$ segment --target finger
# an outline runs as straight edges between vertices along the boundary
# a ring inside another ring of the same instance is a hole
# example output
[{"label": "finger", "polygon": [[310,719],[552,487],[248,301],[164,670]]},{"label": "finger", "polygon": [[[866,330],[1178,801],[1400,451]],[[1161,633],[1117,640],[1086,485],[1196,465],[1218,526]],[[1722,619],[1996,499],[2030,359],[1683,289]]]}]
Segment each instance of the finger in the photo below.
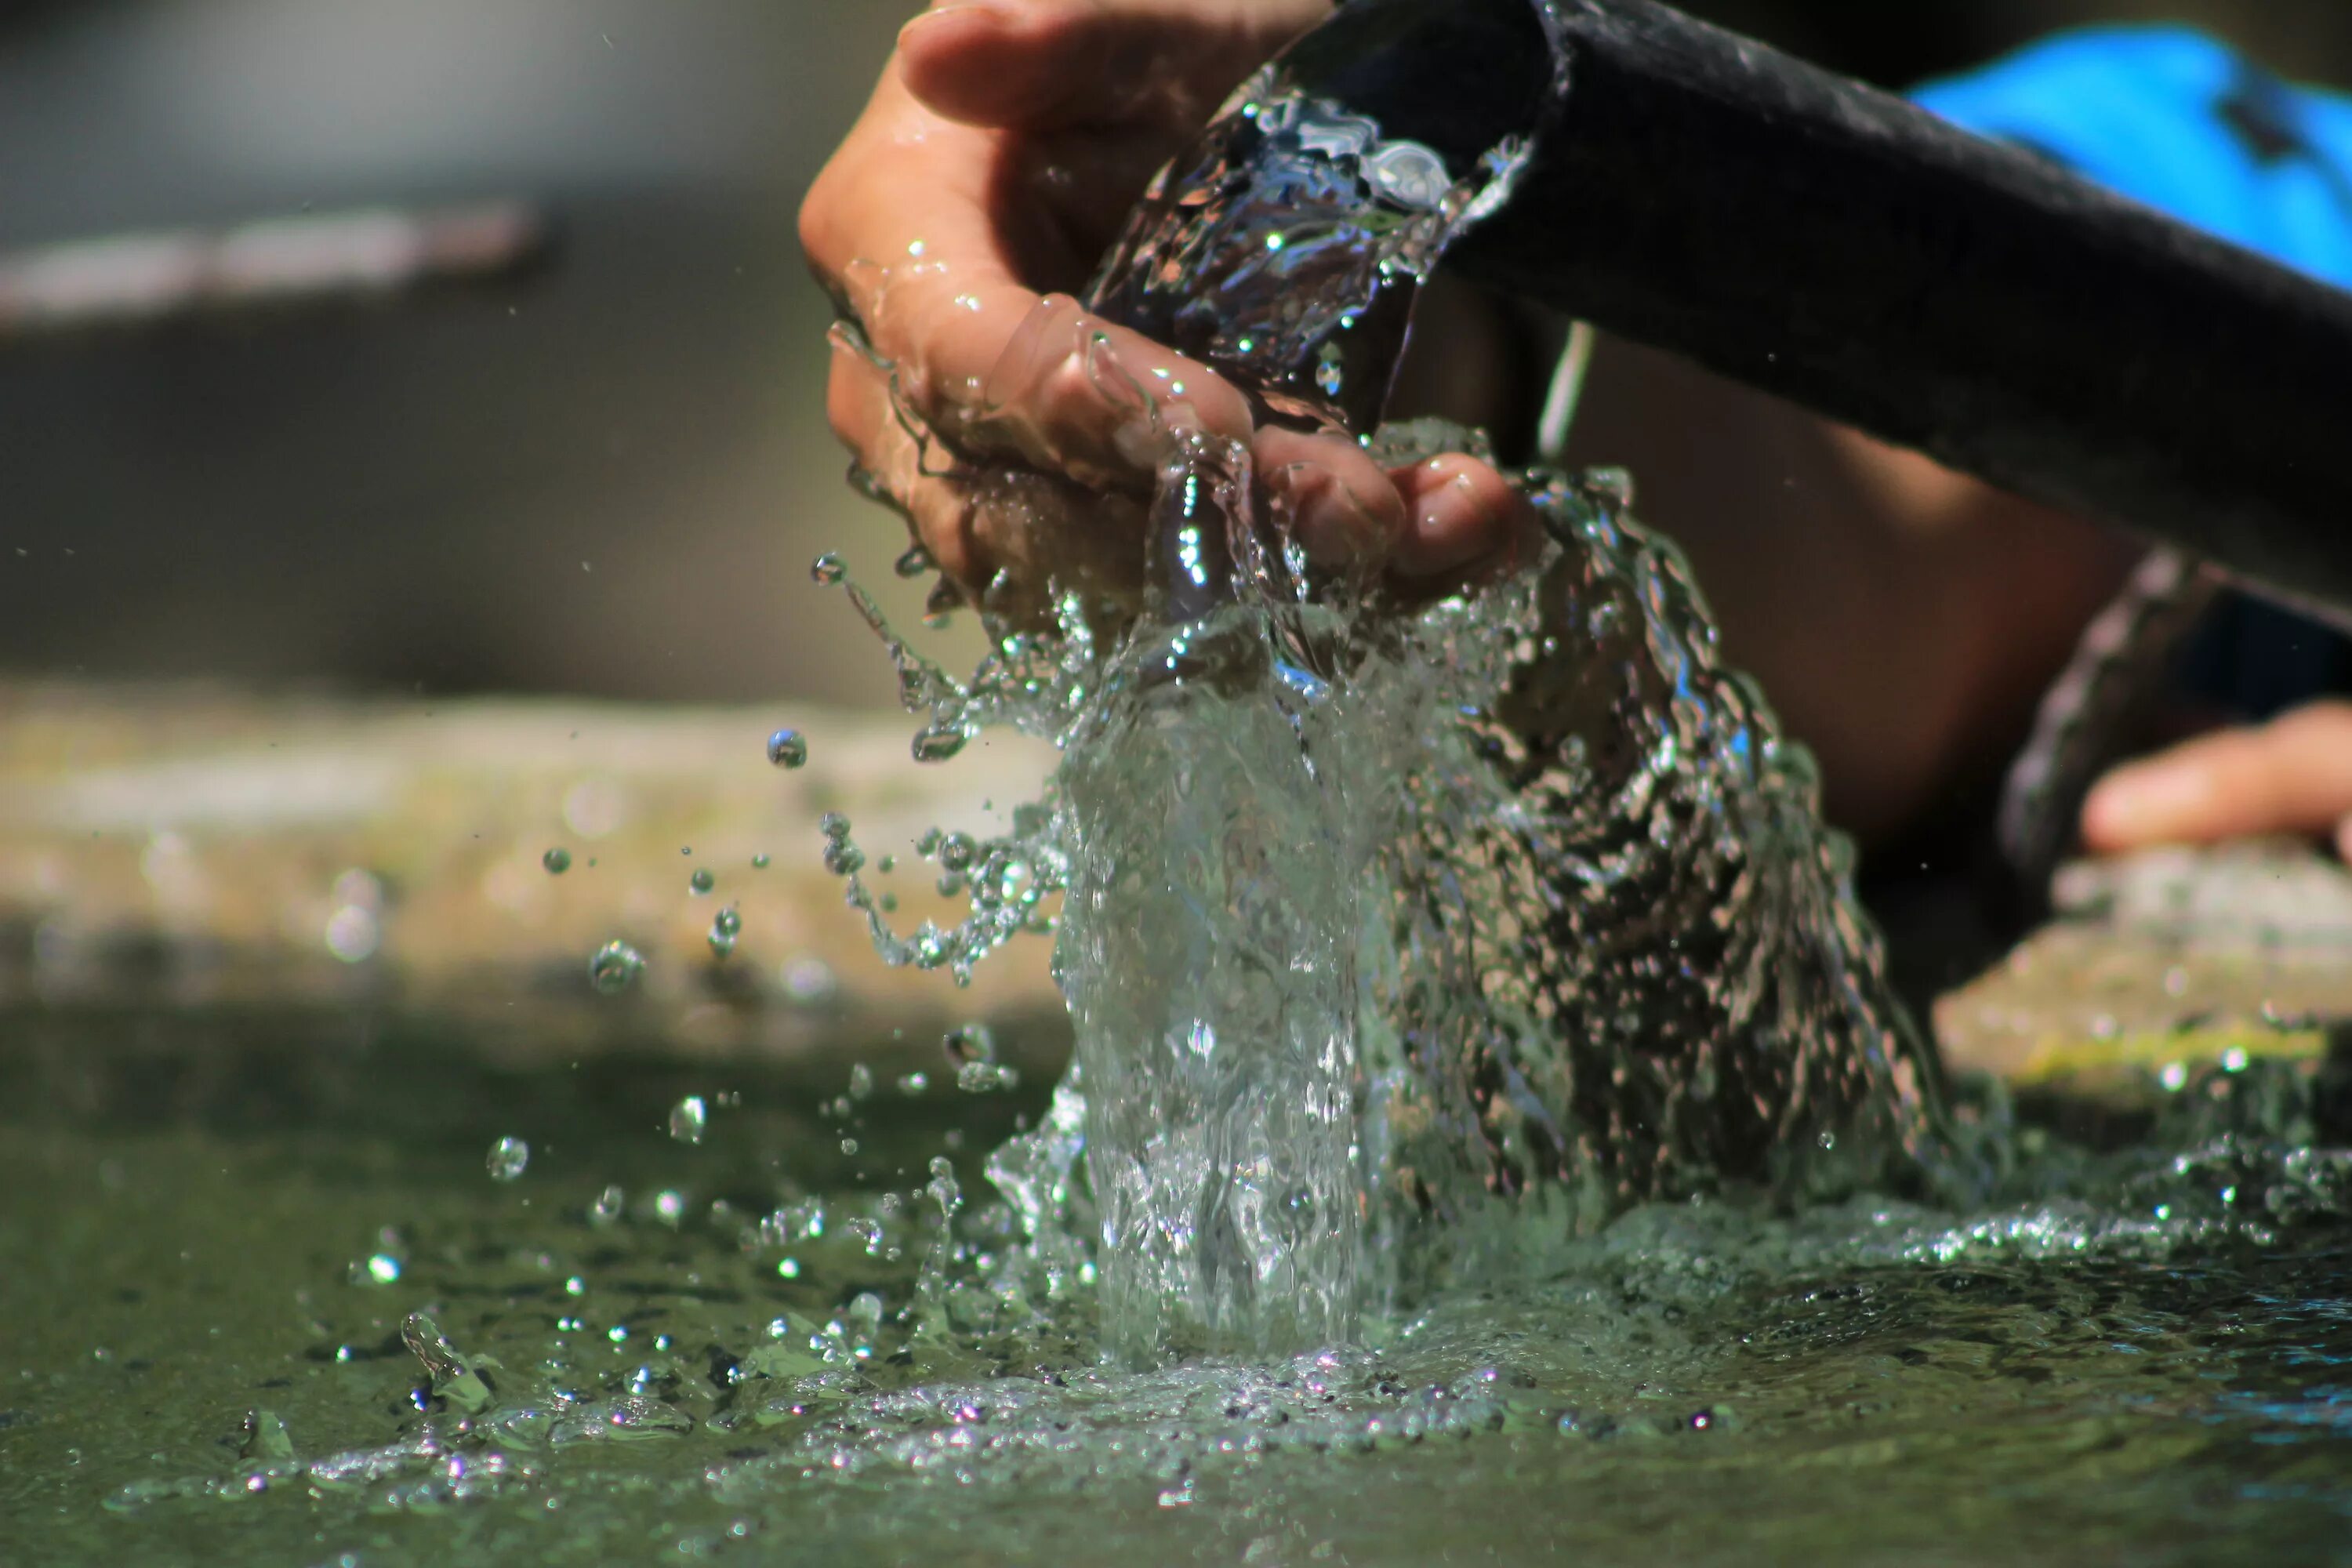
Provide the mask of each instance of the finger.
[{"label": "finger", "polygon": [[893,401],[888,373],[861,353],[845,334],[835,333],[827,388],[827,416],[835,435],[848,447],[870,482],[902,510],[914,532],[942,573],[972,597],[993,577],[998,563],[979,535],[969,485],[960,483],[953,455],[927,443],[908,428]]},{"label": "finger", "polygon": [[1033,130],[1144,119],[1165,123],[1195,124],[1204,121],[1218,99],[1256,65],[1328,12],[1322,0],[957,0],[915,17],[899,34],[900,73],[918,100],[944,117],[971,125]]},{"label": "finger", "polygon": [[2262,728],[2221,731],[2188,742],[2158,756],[2118,768],[2097,785],[2084,804],[2082,825],[2085,844],[2097,852],[2112,852],[2167,842],[2203,842],[2267,833],[2321,834],[2330,832],[2352,808],[2352,705],[2330,701],[2301,709]]},{"label": "finger", "polygon": [[1238,391],[1200,363],[1023,284],[989,206],[983,169],[993,154],[965,142],[982,132],[940,126],[935,138],[879,147],[838,177],[829,172],[803,211],[803,239],[815,263],[862,322],[877,352],[897,365],[902,396],[959,440],[1012,452],[1097,482],[1140,482],[1149,472],[1149,453],[1139,468],[1139,438],[1152,424],[1186,425],[1244,439],[1252,428],[1247,403]]},{"label": "finger", "polygon": [[1540,536],[1540,523],[1533,505],[1492,467],[1466,455],[1449,453],[1391,473],[1407,514],[1391,562],[1392,574],[1409,583],[1456,584],[1486,580],[1530,560]]},{"label": "finger", "polygon": [[888,370],[863,353],[846,333],[836,333],[828,391],[828,417],[875,487],[899,509],[942,573],[961,588],[968,600],[1017,623],[1042,620],[1054,589],[1076,589],[1093,599],[1131,603],[1141,574],[1141,504],[1129,498],[1098,494],[1066,479],[1023,467],[975,459],[923,426],[894,401]]},{"label": "finger", "polygon": [[1288,527],[1313,563],[1325,569],[1379,569],[1387,563],[1406,521],[1404,505],[1390,478],[1355,442],[1339,435],[1308,433],[1271,426],[1258,431],[1251,446],[1256,474],[1272,504],[1275,516]]}]

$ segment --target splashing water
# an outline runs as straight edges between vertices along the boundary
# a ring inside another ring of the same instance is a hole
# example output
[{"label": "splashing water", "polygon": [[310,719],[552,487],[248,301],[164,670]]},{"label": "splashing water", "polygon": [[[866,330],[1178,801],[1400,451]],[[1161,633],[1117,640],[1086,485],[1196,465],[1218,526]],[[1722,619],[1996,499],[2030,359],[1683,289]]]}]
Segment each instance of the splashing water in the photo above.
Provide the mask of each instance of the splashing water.
[{"label": "splashing water", "polygon": [[[1160,420],[1162,450],[1143,611],[1129,624],[1071,591],[1042,630],[992,616],[991,655],[962,682],[912,651],[829,556],[812,574],[844,589],[891,652],[907,707],[929,716],[914,753],[943,756],[992,726],[1048,739],[1063,755],[1047,792],[989,840],[933,833],[916,845],[971,909],[956,927],[891,931],[844,817],[827,818],[825,855],[887,960],[968,977],[975,962],[1020,933],[1058,931],[1055,966],[1076,1026],[1077,1064],[1050,1121],[990,1167],[1034,1238],[1076,1225],[1094,1240],[1104,1342],[1134,1363],[1209,1349],[1282,1355],[1349,1338],[1369,1290],[1399,1306],[1474,1263],[1507,1275],[1646,1197],[1750,1192],[1780,1201],[1827,1197],[1867,1184],[1954,1191],[1974,1182],[1937,1101],[1933,1063],[1885,988],[1876,935],[1852,896],[1849,850],[1821,825],[1811,759],[1780,736],[1758,690],[1718,659],[1714,625],[1677,552],[1631,519],[1621,478],[1518,475],[1547,533],[1530,569],[1412,613],[1312,574],[1280,510],[1254,485],[1244,448]],[[1500,145],[1458,179],[1433,154],[1285,87],[1270,70],[1153,186],[1089,300],[1234,376],[1272,417],[1326,430],[1352,428],[1382,401],[1412,297],[1452,236],[1506,198],[1527,150]],[[1365,444],[1390,468],[1484,443],[1433,420],[1384,430]],[[1100,373],[1099,339],[1070,346],[1108,399],[1142,396]]]}]

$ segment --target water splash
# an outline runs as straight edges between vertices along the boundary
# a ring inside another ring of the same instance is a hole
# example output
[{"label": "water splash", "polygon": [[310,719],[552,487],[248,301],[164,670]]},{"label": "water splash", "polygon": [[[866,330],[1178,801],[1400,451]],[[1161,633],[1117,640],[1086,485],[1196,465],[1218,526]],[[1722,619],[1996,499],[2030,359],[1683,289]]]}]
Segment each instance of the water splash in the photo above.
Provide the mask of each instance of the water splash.
[{"label": "water splash", "polygon": [[[1720,662],[1714,624],[1677,551],[1633,520],[1619,477],[1518,474],[1546,536],[1528,570],[1412,612],[1315,573],[1241,447],[1192,432],[1118,376],[1084,327],[1067,353],[1116,410],[1143,408],[1162,449],[1140,616],[1064,592],[1042,626],[982,607],[992,650],[967,682],[914,652],[830,557],[812,575],[841,586],[891,654],[906,707],[927,717],[915,755],[943,756],[992,726],[1047,739],[1063,753],[1055,779],[997,837],[930,834],[916,845],[969,914],[895,933],[844,817],[827,818],[825,856],[886,959],[955,976],[1020,933],[1056,931],[1055,970],[1076,1024],[1077,1063],[1048,1123],[990,1166],[1043,1257],[1049,1295],[1070,1278],[1066,1226],[1094,1243],[1104,1341],[1131,1361],[1207,1348],[1276,1355],[1348,1338],[1368,1294],[1409,1303],[1444,1274],[1507,1277],[1643,1199],[1730,1192],[1816,1201],[1867,1185],[1952,1193],[1980,1185],[1937,1103],[1934,1063],[1885,986],[1877,936],[1852,895],[1850,850],[1821,824],[1811,758],[1782,737],[1755,686]],[[1413,295],[1454,236],[1506,200],[1528,149],[1498,143],[1459,178],[1434,154],[1288,86],[1277,69],[1261,75],[1154,184],[1087,296],[1093,306],[1215,366],[1251,392],[1264,417],[1323,431],[1364,429],[1383,400]],[[1428,421],[1365,439],[1384,468],[1485,446],[1475,433]]]}]

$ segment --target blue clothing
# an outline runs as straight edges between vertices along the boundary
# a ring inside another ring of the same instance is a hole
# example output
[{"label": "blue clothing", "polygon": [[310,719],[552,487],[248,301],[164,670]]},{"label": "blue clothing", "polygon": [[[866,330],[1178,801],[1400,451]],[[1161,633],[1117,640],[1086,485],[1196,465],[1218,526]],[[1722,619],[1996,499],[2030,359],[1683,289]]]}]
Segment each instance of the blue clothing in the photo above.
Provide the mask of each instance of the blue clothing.
[{"label": "blue clothing", "polygon": [[[1922,106],[1979,134],[2030,148],[2120,194],[2339,287],[2352,289],[2352,100],[2283,81],[2209,37],[2177,26],[2130,26],[2084,30],[2048,39],[1969,75],[1927,85],[1913,95]],[[2248,718],[2261,719],[2321,692],[2352,686],[2352,644],[2329,630],[2264,603],[2232,594],[2218,607],[2185,655],[2182,684]]]}]

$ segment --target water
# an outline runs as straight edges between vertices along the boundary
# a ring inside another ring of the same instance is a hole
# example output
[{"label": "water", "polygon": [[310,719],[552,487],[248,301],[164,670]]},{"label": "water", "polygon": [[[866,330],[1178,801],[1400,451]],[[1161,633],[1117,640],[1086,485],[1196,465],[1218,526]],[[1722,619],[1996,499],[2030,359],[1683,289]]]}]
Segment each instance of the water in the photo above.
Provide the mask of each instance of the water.
[{"label": "water", "polygon": [[[996,647],[969,681],[923,660],[842,574],[821,565],[887,645],[908,707],[925,715],[917,757],[999,726],[1050,739],[1065,759],[1047,793],[987,842],[935,834],[918,844],[971,910],[956,927],[892,931],[845,817],[827,818],[826,856],[888,962],[968,973],[1015,935],[1049,931],[1076,1032],[1086,1193],[1040,1223],[1081,1225],[1102,1272],[1097,1303],[1106,1345],[1133,1364],[1223,1348],[1272,1355],[1348,1341],[1367,1300],[1408,1307],[1441,1279],[1509,1279],[1640,1200],[1749,1192],[1785,1203],[1875,1190],[1969,1200],[1998,1173],[1999,1139],[1943,1112],[1934,1065],[1886,988],[1877,935],[1853,896],[1849,849],[1821,826],[1811,759],[1781,737],[1759,691],[1717,657],[1713,622],[1677,552],[1631,517],[1622,477],[1520,476],[1547,533],[1528,571],[1412,613],[1380,601],[1378,587],[1315,570],[1238,447],[1187,430],[1049,306],[1036,326],[1049,363],[1057,330],[1110,411],[1141,409],[1162,450],[1140,616],[1070,590],[1047,626],[982,605]],[[1458,180],[1433,155],[1294,90],[1269,70],[1154,185],[1088,298],[1234,374],[1270,417],[1342,435],[1381,399],[1412,293],[1452,237],[1507,198],[1527,148],[1499,144]],[[1484,444],[1475,433],[1430,423],[1367,440],[1387,468]],[[1025,1185],[1067,1185],[1076,1173],[1066,1149]]]},{"label": "water", "polygon": [[[2189,1096],[2158,1151],[2080,1173],[2082,1194],[1956,1214],[1873,1199],[1776,1219],[1722,1203],[1641,1205],[1513,1288],[1452,1292],[1399,1317],[1372,1312],[1360,1347],[1124,1373],[1099,1362],[1081,1286],[1047,1315],[943,1334],[918,1311],[951,1190],[966,1249],[934,1298],[975,1323],[1009,1254],[974,1155],[935,1152],[952,1124],[976,1151],[1046,1111],[1043,1093],[868,1101],[864,1181],[829,1151],[840,1060],[729,1068],[744,1106],[688,1147],[646,1126],[646,1109],[682,1100],[709,1064],[642,1053],[580,1058],[557,1019],[524,1051],[382,1016],[359,1032],[347,1014],[74,1016],[13,1011],[0,1023],[0,1308],[12,1330],[0,1405],[0,1533],[14,1562],[77,1563],[635,1563],[712,1554],[751,1561],[1429,1563],[1578,1553],[1594,1560],[1938,1562],[2346,1560],[2352,1429],[2340,1369],[2352,1355],[2352,1257],[2324,1207],[2271,1206],[2270,1188],[2325,1195],[2264,1112]],[[480,1151],[502,1134],[532,1142],[530,1168],[510,1185],[483,1181]],[[1064,1040],[1007,1040],[1043,1087]],[[883,1079],[936,1058],[927,1039],[872,1061]],[[2261,1100],[2276,1085],[2223,1074],[2229,1100]]]},{"label": "water", "polygon": [[[890,960],[957,976],[1018,936],[1054,937],[1074,1037],[1003,1042],[987,1021],[892,1047],[842,1038],[808,1061],[712,1063],[658,1049],[587,1058],[560,1017],[489,1045],[383,1011],[81,1016],[26,1008],[0,1021],[0,1309],[14,1335],[0,1396],[0,1538],[31,1562],[628,1562],[711,1556],[888,1562],[1723,1561],[2345,1560],[2352,1161],[2325,1088],[2263,1062],[2182,1082],[2147,1146],[2095,1158],[2011,1121],[1991,1085],[1945,1097],[1885,988],[1839,842],[1819,831],[1810,765],[1731,670],[1679,558],[1635,521],[1616,482],[1528,475],[1549,537],[1528,574],[1409,616],[1368,615],[1284,547],[1282,518],[1254,511],[1240,454],[1178,439],[1160,503],[1160,594],[1131,621],[1066,596],[1045,626],[999,620],[987,665],[955,681],[892,634],[835,561],[817,564],[887,638],[932,759],[1004,725],[1061,743],[1064,770],[995,837],[931,833],[917,845],[966,918],[896,933],[845,816],[821,825],[820,850]],[[1352,309],[1273,321],[1312,350],[1272,393],[1301,417],[1331,417],[1381,373],[1345,335],[1384,320],[1478,193],[1373,183],[1410,243],[1367,274],[1345,243],[1265,247],[1371,290]],[[1353,159],[1385,156],[1353,130],[1273,115],[1274,132]],[[595,991],[625,990],[644,960],[616,942],[593,961]],[[1428,427],[1380,437],[1396,461],[1471,438]],[[1235,271],[1228,305],[1264,287],[1314,300],[1295,272]]]}]

